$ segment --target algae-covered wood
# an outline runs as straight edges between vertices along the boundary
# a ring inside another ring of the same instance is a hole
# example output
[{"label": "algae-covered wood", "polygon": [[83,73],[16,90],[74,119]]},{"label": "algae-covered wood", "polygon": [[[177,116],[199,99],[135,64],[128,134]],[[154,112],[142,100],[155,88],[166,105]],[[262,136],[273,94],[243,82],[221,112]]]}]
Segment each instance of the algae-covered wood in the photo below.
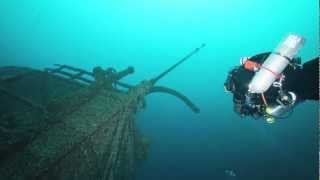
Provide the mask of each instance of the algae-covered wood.
[{"label": "algae-covered wood", "polygon": [[146,158],[148,142],[137,130],[134,123],[135,115],[139,110],[145,108],[145,96],[152,93],[165,93],[176,97],[186,104],[195,113],[199,113],[199,108],[192,103],[186,96],[170,88],[155,85],[158,81],[201,49],[204,45],[190,53],[168,69],[153,79],[143,81],[136,85],[130,85],[119,81],[124,77],[134,72],[133,66],[118,72],[112,68],[104,69],[100,67],[95,67],[92,72],[66,65],[59,65],[55,68],[47,68],[43,71],[21,67],[0,67],[0,179],[11,180],[21,180],[25,179],[36,180],[77,180],[81,179],[122,180],[132,179],[136,161]]},{"label": "algae-covered wood", "polygon": [[[8,127],[0,133],[7,136],[6,132],[13,133],[6,139],[2,139],[1,165],[0,174],[1,179],[131,179],[133,171],[135,158],[135,140],[138,136],[133,123],[135,113],[138,104],[134,95],[135,91],[125,92],[115,91],[115,90],[82,85],[48,73],[29,69],[22,69],[29,72],[18,79],[12,80],[4,79],[1,84],[2,91],[1,96],[2,106],[9,107],[1,113],[1,124],[11,123],[12,127]],[[9,71],[22,71],[21,69],[12,67]],[[30,128],[24,127],[28,120]]]}]

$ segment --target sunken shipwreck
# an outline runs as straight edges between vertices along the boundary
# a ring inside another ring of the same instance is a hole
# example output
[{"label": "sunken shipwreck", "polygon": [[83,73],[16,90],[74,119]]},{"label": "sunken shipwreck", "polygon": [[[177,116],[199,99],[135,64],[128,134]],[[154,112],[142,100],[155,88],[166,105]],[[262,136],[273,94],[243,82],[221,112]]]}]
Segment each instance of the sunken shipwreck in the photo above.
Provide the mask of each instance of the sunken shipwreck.
[{"label": "sunken shipwreck", "polygon": [[121,71],[117,71],[113,68],[96,67],[90,71],[66,65],[57,64],[52,68],[41,70],[24,67],[16,67],[12,66],[0,67],[0,180],[7,180],[57,180],[64,179],[69,180],[90,179],[113,180],[132,180],[136,162],[146,158],[149,144],[148,138],[141,135],[135,125],[135,114],[146,107],[145,98],[150,93],[167,93],[177,98],[187,105],[194,113],[199,113],[199,108],[184,95],[177,91],[164,86],[158,86],[157,82],[182,63],[198,52],[204,45],[190,53],[165,71],[154,78],[142,81],[136,85],[120,82],[122,78],[134,73],[134,68],[130,67]]}]

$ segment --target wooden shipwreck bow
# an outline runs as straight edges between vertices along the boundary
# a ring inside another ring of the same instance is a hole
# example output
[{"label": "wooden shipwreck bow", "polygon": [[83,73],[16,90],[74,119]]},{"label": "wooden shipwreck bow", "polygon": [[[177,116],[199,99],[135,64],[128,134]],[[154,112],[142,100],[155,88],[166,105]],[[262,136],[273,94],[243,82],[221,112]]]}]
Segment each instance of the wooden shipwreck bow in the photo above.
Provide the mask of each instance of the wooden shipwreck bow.
[{"label": "wooden shipwreck bow", "polygon": [[[205,46],[204,45],[192,51],[192,52],[158,76],[150,80],[143,81],[135,86],[120,82],[121,78],[134,72],[132,66],[117,73],[113,68],[104,69],[97,67],[91,72],[65,65],[58,65],[53,69],[47,68],[44,72],[28,68],[14,67],[0,67],[0,179],[13,180],[29,179],[34,180],[53,180],[66,179],[70,180],[89,179],[114,180],[132,180],[135,167],[135,161],[146,155],[148,147],[148,141],[140,134],[135,126],[134,119],[136,113],[143,105],[144,97],[149,94],[158,92],[170,94],[180,99],[195,112],[200,111],[187,97],[176,91],[166,87],[156,85],[158,81]],[[127,91],[120,90],[114,86],[123,86]]]}]

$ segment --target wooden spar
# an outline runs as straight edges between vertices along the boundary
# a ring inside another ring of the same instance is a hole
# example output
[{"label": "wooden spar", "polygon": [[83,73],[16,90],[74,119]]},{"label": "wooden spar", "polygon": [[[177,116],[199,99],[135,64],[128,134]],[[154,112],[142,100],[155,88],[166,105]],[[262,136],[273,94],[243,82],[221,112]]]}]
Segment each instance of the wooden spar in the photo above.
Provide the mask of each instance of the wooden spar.
[{"label": "wooden spar", "polygon": [[162,78],[172,71],[177,67],[189,59],[194,55],[198,53],[200,50],[206,46],[206,44],[202,44],[201,46],[195,49],[188,54],[176,63],[160,74],[156,77],[150,80],[154,84]]}]

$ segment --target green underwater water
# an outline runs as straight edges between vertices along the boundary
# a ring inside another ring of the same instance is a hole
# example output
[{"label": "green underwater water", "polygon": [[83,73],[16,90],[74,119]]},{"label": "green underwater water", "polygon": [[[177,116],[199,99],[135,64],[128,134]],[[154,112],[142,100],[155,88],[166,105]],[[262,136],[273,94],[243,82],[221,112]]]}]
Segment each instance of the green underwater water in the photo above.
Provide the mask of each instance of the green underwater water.
[{"label": "green underwater water", "polygon": [[[174,98],[165,95],[157,94],[147,97],[147,109],[138,114],[137,122],[142,132],[152,140],[148,159],[137,166],[136,180],[175,179],[189,179],[218,180],[230,179],[245,180],[284,179],[315,179],[318,175],[318,138],[317,134],[318,104],[314,102],[307,102],[298,106],[291,117],[271,125],[248,118],[242,119],[233,112],[231,95],[224,92],[223,86],[227,73],[233,66],[238,65],[240,56],[249,56],[274,49],[282,38],[291,32],[300,34],[306,38],[306,43],[299,54],[304,62],[319,55],[318,51],[319,31],[318,0],[294,0],[290,1],[264,0],[146,0],[129,1],[125,0],[110,1],[106,0],[57,0],[53,1],[33,0],[26,1],[4,0],[0,2],[0,65],[15,65],[39,68],[49,67],[56,63],[71,65],[90,70],[95,66],[112,67],[119,69],[134,65],[136,72],[124,81],[134,83],[154,77],[189,52],[204,43],[208,46],[158,83],[181,91],[200,107],[201,113],[196,115]],[[225,170],[234,170],[236,177],[227,176]]]}]

